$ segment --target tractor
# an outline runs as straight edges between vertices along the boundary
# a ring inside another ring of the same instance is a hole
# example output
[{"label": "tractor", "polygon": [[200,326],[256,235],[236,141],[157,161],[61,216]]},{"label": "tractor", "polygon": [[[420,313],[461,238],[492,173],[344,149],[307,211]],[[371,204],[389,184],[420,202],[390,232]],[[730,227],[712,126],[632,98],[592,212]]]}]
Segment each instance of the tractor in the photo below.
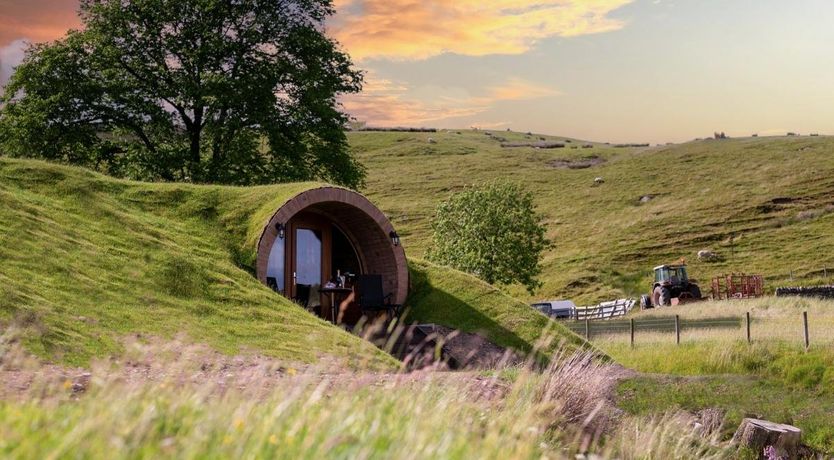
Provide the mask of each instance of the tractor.
[{"label": "tractor", "polygon": [[662,265],[654,268],[655,278],[652,287],[652,292],[648,295],[642,295],[640,303],[643,309],[655,307],[676,305],[692,301],[702,300],[701,290],[696,283],[688,278],[685,263],[672,265]]}]

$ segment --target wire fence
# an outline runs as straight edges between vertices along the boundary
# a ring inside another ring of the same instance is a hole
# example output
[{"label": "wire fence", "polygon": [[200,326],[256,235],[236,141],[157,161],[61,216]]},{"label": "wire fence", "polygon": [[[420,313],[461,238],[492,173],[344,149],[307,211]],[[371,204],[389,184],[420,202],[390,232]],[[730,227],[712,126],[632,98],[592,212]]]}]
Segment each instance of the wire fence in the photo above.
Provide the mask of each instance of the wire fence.
[{"label": "wire fence", "polygon": [[[682,318],[678,315],[659,316],[602,321],[592,321],[588,319],[581,321],[570,321],[563,323],[573,332],[584,337],[589,341],[602,336],[609,336],[623,334],[630,334],[630,341],[633,347],[639,333],[665,333],[674,334],[676,343],[680,344],[682,335],[688,331],[707,330],[743,330],[748,343],[752,343],[753,339],[751,326],[753,319],[750,312],[746,312],[743,316],[721,316],[693,319]],[[808,314],[806,310],[801,317],[804,343],[806,351],[810,345]]]}]

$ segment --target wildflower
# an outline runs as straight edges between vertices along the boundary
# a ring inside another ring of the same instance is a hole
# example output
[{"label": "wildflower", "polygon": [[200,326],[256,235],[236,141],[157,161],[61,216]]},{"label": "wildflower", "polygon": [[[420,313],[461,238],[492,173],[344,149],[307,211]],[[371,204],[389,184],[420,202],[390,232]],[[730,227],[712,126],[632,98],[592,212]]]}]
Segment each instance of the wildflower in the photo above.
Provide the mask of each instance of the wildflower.
[{"label": "wildflower", "polygon": [[244,422],[242,419],[238,418],[234,420],[234,427],[239,431],[243,430]]},{"label": "wildflower", "polygon": [[71,389],[73,384],[71,380],[68,379],[64,381],[63,385],[64,389],[68,390]]},{"label": "wildflower", "polygon": [[291,376],[295,376],[297,374],[297,370],[294,368],[291,367],[287,369],[287,374]]},{"label": "wildflower", "polygon": [[226,445],[231,444],[232,440],[232,439],[230,436],[226,435],[223,440],[223,444]]},{"label": "wildflower", "polygon": [[269,438],[269,443],[273,445],[277,445],[277,436],[274,434],[272,434]]}]

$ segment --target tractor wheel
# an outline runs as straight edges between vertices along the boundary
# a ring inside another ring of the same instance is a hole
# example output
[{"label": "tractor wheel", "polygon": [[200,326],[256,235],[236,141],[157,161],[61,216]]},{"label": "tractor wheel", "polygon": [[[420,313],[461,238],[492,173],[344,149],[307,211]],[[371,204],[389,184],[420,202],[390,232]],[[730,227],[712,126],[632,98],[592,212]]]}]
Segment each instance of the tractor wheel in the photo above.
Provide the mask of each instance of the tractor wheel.
[{"label": "tractor wheel", "polygon": [[652,306],[651,300],[649,296],[644,294],[645,295],[641,295],[640,300],[640,305],[642,310],[652,308],[653,304]]},{"label": "tractor wheel", "polygon": [[671,306],[671,297],[669,289],[664,287],[658,286],[654,292],[654,298],[656,299],[655,306],[659,307],[662,306]]},{"label": "tractor wheel", "polygon": [[697,300],[702,298],[702,295],[700,289],[697,285],[693,284],[691,284],[689,289],[689,293],[691,294],[693,298]]}]

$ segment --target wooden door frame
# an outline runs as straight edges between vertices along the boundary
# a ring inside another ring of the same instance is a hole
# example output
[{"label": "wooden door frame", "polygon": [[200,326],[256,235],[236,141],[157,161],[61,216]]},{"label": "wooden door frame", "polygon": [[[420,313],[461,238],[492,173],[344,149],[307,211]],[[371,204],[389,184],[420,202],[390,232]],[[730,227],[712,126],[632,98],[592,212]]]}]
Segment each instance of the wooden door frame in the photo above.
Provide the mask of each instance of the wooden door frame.
[{"label": "wooden door frame", "polygon": [[297,255],[296,233],[299,228],[313,230],[319,232],[321,236],[321,273],[320,284],[324,285],[330,277],[332,252],[332,239],[331,222],[325,218],[309,213],[303,213],[292,218],[288,224],[289,230],[287,237],[287,247],[285,247],[285,253],[286,257],[285,264],[286,269],[285,274],[285,282],[290,298],[295,297],[296,293]]}]

